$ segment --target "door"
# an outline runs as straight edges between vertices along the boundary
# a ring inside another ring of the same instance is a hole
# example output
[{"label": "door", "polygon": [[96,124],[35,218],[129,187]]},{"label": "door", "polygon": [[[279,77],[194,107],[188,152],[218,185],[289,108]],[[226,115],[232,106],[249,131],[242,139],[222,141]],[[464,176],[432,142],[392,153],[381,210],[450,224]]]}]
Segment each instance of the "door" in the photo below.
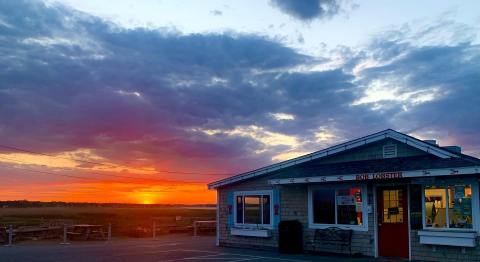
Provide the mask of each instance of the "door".
[{"label": "door", "polygon": [[406,187],[379,187],[377,191],[377,203],[378,225],[378,246],[379,256],[388,257],[396,257],[409,258],[408,210],[407,195]]}]

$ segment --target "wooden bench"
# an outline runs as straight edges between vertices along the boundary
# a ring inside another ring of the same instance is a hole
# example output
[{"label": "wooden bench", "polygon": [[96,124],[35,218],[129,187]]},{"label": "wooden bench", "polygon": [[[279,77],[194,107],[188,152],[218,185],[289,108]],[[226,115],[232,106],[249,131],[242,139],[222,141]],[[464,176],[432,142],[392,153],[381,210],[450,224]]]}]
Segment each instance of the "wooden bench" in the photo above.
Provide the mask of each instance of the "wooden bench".
[{"label": "wooden bench", "polygon": [[325,229],[316,229],[313,242],[313,250],[316,251],[316,243],[327,246],[340,246],[342,251],[346,247],[349,251],[350,256],[351,254],[351,248],[352,230],[347,230],[336,227],[330,227]]}]

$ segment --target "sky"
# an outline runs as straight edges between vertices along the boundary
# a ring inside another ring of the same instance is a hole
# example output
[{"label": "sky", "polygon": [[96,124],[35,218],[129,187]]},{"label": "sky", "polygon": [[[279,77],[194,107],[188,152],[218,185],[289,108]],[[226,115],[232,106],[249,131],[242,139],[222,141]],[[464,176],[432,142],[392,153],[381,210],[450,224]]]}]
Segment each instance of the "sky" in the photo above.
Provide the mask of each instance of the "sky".
[{"label": "sky", "polygon": [[207,190],[206,184],[236,174],[248,171],[389,128],[424,139],[435,139],[442,145],[461,145],[463,152],[480,158],[480,15],[479,1],[419,1],[287,0],[216,1],[178,0],[115,1],[53,0],[20,1],[0,0],[0,200],[22,199],[48,201],[152,203],[190,204],[216,202],[215,192]]}]

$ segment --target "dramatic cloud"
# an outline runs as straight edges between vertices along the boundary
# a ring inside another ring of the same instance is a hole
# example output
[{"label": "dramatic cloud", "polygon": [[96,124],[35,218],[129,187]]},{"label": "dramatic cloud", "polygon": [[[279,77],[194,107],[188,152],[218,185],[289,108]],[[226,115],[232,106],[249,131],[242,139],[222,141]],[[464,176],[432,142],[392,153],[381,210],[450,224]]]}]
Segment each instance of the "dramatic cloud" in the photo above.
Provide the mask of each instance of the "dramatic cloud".
[{"label": "dramatic cloud", "polygon": [[301,20],[308,21],[312,20],[316,18],[327,18],[332,16],[336,14],[340,11],[340,5],[338,0],[300,0],[302,1],[294,0],[271,0],[272,4],[277,7],[284,12],[296,18]]},{"label": "dramatic cloud", "polygon": [[[471,30],[454,23],[428,26],[417,32],[405,27],[380,34],[359,51],[353,48],[339,48],[333,57],[313,57],[305,55],[274,40],[255,35],[230,33],[220,34],[184,34],[168,28],[154,29],[124,29],[95,17],[57,5],[48,5],[35,1],[1,1],[0,9],[0,140],[10,145],[47,153],[109,163],[124,175],[140,174],[146,168],[166,180],[211,181],[224,176],[190,174],[168,174],[161,170],[176,170],[197,173],[236,173],[323,148],[329,145],[391,127],[427,138],[437,138],[447,143],[460,143],[468,153],[480,154],[480,140],[478,135],[480,103],[480,48]],[[334,1],[314,1],[315,14],[292,8],[301,19],[332,15],[339,5]],[[100,172],[99,166],[70,163],[45,164],[45,168],[77,168],[83,176],[87,169]],[[282,9],[305,1],[274,1]],[[19,172],[18,163],[0,159],[15,174]],[[0,157],[16,157],[11,150],[1,148]],[[36,167],[42,161],[22,157]],[[463,41],[445,41],[449,38]]]},{"label": "dramatic cloud", "polygon": [[471,113],[480,111],[479,95],[480,91],[478,84],[480,80],[480,45],[475,42],[475,36],[470,33],[475,32],[474,28],[451,21],[441,21],[437,23],[427,26],[418,32],[413,32],[407,27],[382,34],[372,42],[369,53],[362,61],[368,61],[370,65],[362,69],[358,79],[357,85],[365,87],[365,95],[357,101],[361,104],[372,106],[374,110],[391,114],[392,122],[396,127],[426,137],[430,136],[451,143],[457,143],[467,148],[468,152],[478,155],[480,151],[480,139],[477,135],[480,124],[480,117]]}]

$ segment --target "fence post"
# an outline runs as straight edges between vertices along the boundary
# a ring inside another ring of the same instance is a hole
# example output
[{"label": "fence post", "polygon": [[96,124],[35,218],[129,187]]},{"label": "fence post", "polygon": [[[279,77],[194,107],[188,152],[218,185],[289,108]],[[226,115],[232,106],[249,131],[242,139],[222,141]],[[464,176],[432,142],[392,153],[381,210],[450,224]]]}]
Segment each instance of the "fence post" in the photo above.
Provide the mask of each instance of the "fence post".
[{"label": "fence post", "polygon": [[197,221],[194,221],[193,224],[193,228],[194,232],[193,233],[194,237],[197,237],[197,228],[198,226]]},{"label": "fence post", "polygon": [[109,223],[108,226],[108,231],[107,240],[110,241],[111,239],[111,223]]},{"label": "fence post", "polygon": [[64,224],[63,231],[63,242],[62,242],[59,244],[66,245],[71,244],[68,242],[67,235],[67,226],[68,225]]},{"label": "fence post", "polygon": [[152,227],[152,235],[155,240],[156,236],[156,222],[154,219]]},{"label": "fence post", "polygon": [[9,225],[8,234],[8,244],[4,246],[6,246],[9,247],[13,245],[12,242],[13,244],[13,226],[11,225]]}]

